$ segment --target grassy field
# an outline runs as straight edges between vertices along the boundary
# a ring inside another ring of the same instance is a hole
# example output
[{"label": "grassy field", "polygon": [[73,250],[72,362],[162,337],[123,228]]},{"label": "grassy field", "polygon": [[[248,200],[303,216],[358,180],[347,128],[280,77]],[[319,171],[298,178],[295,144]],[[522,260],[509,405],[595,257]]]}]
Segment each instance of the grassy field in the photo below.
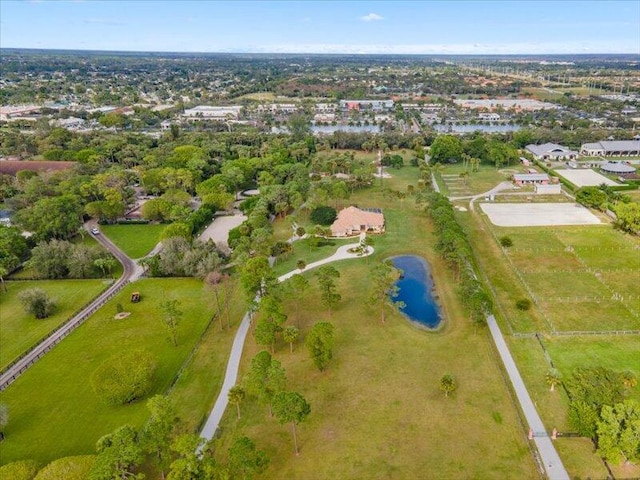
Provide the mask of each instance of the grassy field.
[{"label": "grassy field", "polygon": [[[509,262],[519,273],[525,287],[532,292],[539,307],[557,330],[611,330],[640,329],[640,295],[637,290],[637,279],[640,272],[640,256],[636,255],[640,243],[637,239],[606,226],[595,227],[531,228],[512,229],[493,227],[497,237],[509,236],[515,244],[505,251]],[[563,308],[569,304],[572,308]]]},{"label": "grassy field", "polygon": [[105,235],[124,252],[130,257],[135,259],[143,257],[153,249],[159,241],[161,233],[167,225],[161,224],[135,224],[129,225],[119,224],[117,225],[104,225],[100,226],[101,232]]},{"label": "grassy field", "polygon": [[521,89],[523,93],[527,93],[531,94],[532,98],[542,101],[553,101],[563,97],[562,93],[556,93],[556,90],[550,91],[548,89],[539,87],[525,87]]},{"label": "grassy field", "polygon": [[[542,341],[551,359],[564,378],[568,378],[576,368],[602,366],[619,371],[630,370],[640,377],[640,366],[637,361],[640,351],[640,343],[636,336],[580,336],[576,337],[545,337]],[[548,430],[556,428],[561,432],[571,432],[568,422],[568,399],[561,388],[551,393],[545,381],[545,374],[549,367],[544,357],[542,348],[536,339],[511,338],[509,344],[532,397],[535,402]],[[591,441],[585,438],[565,437],[555,443],[569,472],[575,477],[586,478],[607,478],[606,467],[594,452],[594,447]],[[637,478],[640,474],[640,467],[631,468],[612,464],[612,469],[617,478]],[[632,398],[640,401],[640,390],[636,388],[632,392]]]},{"label": "grassy field", "polygon": [[485,192],[491,189],[501,182],[507,180],[510,174],[521,170],[518,165],[508,167],[504,167],[508,170],[513,170],[513,172],[502,172],[491,166],[485,165],[480,166],[477,172],[470,173],[466,180],[459,176],[466,170],[461,163],[457,164],[450,164],[444,165],[440,173],[442,180],[445,185],[447,194],[453,196],[468,196]]},{"label": "grassy field", "polygon": [[293,243],[293,252],[287,256],[280,258],[274,266],[274,271],[278,276],[288,272],[297,268],[296,263],[302,259],[308,264],[330,256],[334,253],[339,246],[346,244],[357,242],[357,239],[323,240],[320,246],[316,247],[311,247],[307,238]]},{"label": "grassy field", "polygon": [[[480,214],[458,213],[472,239],[476,256],[492,288],[496,301],[496,312],[502,326],[517,332],[543,332],[542,340],[552,361],[566,379],[577,366],[604,366],[619,370],[631,370],[640,376],[640,368],[637,361],[640,347],[637,336],[597,335],[552,336],[552,330],[602,330],[640,327],[637,285],[640,263],[637,253],[640,240],[615,230],[608,225],[544,228],[498,228],[483,220]],[[545,381],[545,373],[550,368],[538,339],[509,337],[508,342],[531,395],[548,430],[556,427],[561,432],[570,431],[567,420],[568,400],[561,388],[551,393]],[[555,443],[571,476],[577,478],[606,478],[608,473],[589,440],[582,438],[562,438]],[[526,313],[515,309],[515,301],[520,298],[530,298],[529,291],[540,301]],[[619,466],[611,466],[617,478],[637,478],[640,471]],[[495,239],[507,234],[514,242],[505,254]],[[635,389],[633,396],[640,399],[640,391]]]},{"label": "grassy field", "polygon": [[[155,355],[158,365],[152,394],[166,391],[181,366],[192,350],[197,339],[201,336],[213,310],[211,294],[203,287],[202,282],[192,279],[148,279],[128,286],[71,335],[40,360],[6,390],[0,393],[0,401],[7,404],[11,415],[11,420],[5,431],[6,436],[0,452],[0,464],[20,459],[30,458],[43,463],[62,456],[93,453],[95,442],[101,436],[126,423],[140,427],[148,417],[144,400],[125,406],[106,406],[94,394],[89,381],[91,374],[105,359],[123,350],[143,348]],[[184,316],[178,328],[178,347],[172,345],[161,322],[162,313],[158,302],[173,298],[180,299]],[[131,316],[123,320],[114,320],[117,303],[122,303]],[[128,298],[134,289],[142,293],[142,301],[137,304],[129,303]]]},{"label": "grassy field", "polygon": [[[313,286],[286,304],[291,323],[300,322],[303,336],[316,321],[331,321],[337,327],[334,357],[327,372],[321,373],[313,366],[301,339],[292,355],[286,345],[279,345],[275,357],[282,362],[287,372],[288,389],[300,391],[309,401],[313,409],[310,418],[298,428],[302,455],[295,457],[289,428],[268,417],[267,408],[248,398],[242,405],[242,418],[238,421],[234,409],[229,409],[223,420],[219,451],[223,451],[237,435],[246,434],[268,453],[272,463],[261,478],[538,478],[524,435],[485,331],[476,334],[461,311],[455,295],[455,286],[442,263],[432,250],[428,221],[409,198],[403,204],[375,188],[354,194],[353,201],[383,208],[387,223],[387,233],[375,238],[376,253],[369,259],[338,262],[333,265],[341,272],[339,288],[343,300],[330,318],[320,303],[314,271],[306,273]],[[394,254],[413,253],[427,257],[431,264],[438,295],[442,301],[446,320],[445,326],[438,334],[416,329],[397,312],[382,326],[375,311],[367,306],[370,271],[376,262]],[[454,373],[461,386],[452,398],[445,398],[438,388],[439,378],[445,373]],[[417,180],[417,168],[406,168],[387,182],[386,188],[405,189],[407,182]],[[242,365],[244,373],[251,358],[260,348],[249,338]],[[304,305],[299,319],[293,319],[296,303]]]},{"label": "grassy field", "polygon": [[[104,280],[44,280],[34,281],[6,282],[7,293],[0,289],[0,368],[4,368],[14,359],[34,345],[51,331],[69,319],[71,315],[99,294],[107,285]],[[57,311],[51,316],[45,319],[39,320],[25,312],[19,300],[19,293],[31,288],[39,288],[43,290],[52,298],[57,299]]]}]

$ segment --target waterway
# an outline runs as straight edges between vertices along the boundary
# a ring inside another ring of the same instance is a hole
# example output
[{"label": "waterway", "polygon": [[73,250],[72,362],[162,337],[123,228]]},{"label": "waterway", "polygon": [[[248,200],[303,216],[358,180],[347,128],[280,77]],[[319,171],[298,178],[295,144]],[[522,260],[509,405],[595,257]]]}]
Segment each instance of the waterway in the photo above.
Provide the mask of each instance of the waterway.
[{"label": "waterway", "polygon": [[502,124],[492,124],[488,125],[480,124],[458,124],[446,125],[438,124],[431,127],[438,132],[445,133],[471,133],[475,131],[478,131],[486,133],[499,132],[511,132],[520,130],[522,127],[518,125]]},{"label": "waterway", "polygon": [[433,281],[430,274],[429,266],[426,260],[418,256],[406,255],[391,258],[394,267],[402,271],[404,275],[395,283],[399,290],[398,296],[393,300],[405,303],[401,310],[409,320],[429,329],[434,329],[441,325],[442,319],[439,307],[433,295]]}]

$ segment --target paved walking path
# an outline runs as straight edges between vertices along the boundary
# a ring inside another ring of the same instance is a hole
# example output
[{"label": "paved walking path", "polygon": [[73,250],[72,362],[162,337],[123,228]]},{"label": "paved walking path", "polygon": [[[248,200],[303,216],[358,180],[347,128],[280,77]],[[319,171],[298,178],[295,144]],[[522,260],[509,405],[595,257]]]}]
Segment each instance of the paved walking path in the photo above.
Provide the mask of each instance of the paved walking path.
[{"label": "paved walking path", "polygon": [[[230,389],[236,385],[239,367],[245,341],[251,322],[251,313],[247,312],[244,316],[235,337],[228,362],[224,380],[220,393],[208,418],[200,434],[201,437],[211,441],[217,430],[220,422],[228,404],[228,393]],[[346,251],[351,248],[357,247],[360,243],[356,243],[339,247],[333,255],[324,259],[314,262],[306,266],[304,270],[297,269],[287,273],[279,277],[277,281],[282,282],[296,274],[336,261],[354,258],[363,258],[370,255],[374,252],[373,248],[369,246],[366,254],[359,255]]]},{"label": "paved walking path", "polygon": [[[123,273],[120,278],[82,310],[34,347],[29,353],[3,371],[0,377],[0,392],[8,386],[34,363],[50,350],[73,330],[88,318],[127,283],[138,278],[142,271],[140,267],[101,233],[93,237],[123,265]],[[95,221],[90,221],[83,226],[88,231],[98,226]]]},{"label": "paved walking path", "polygon": [[534,441],[548,477],[551,480],[571,480],[538,414],[506,343],[493,314],[489,315],[487,321],[493,339],[509,377],[530,429],[534,432]]}]

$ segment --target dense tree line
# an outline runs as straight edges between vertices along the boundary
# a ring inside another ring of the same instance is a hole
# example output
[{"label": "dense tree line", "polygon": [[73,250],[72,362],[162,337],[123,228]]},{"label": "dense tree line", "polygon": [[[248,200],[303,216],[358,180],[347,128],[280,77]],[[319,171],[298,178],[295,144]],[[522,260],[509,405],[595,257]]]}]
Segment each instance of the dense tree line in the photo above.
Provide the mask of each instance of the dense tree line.
[{"label": "dense tree line", "polygon": [[492,301],[477,278],[474,269],[474,262],[471,247],[466,234],[456,219],[453,207],[447,198],[440,194],[434,192],[429,194],[427,212],[432,221],[437,239],[436,248],[442,258],[453,271],[459,286],[458,291],[463,305],[467,308],[471,321],[475,324],[481,324],[485,322],[486,315],[492,310]]},{"label": "dense tree line", "polygon": [[631,197],[622,193],[614,191],[612,188],[606,185],[602,185],[598,187],[582,187],[576,193],[576,200],[580,203],[588,207],[597,209],[601,211],[612,210],[616,216],[615,226],[630,233],[640,234],[640,203],[632,201]]}]

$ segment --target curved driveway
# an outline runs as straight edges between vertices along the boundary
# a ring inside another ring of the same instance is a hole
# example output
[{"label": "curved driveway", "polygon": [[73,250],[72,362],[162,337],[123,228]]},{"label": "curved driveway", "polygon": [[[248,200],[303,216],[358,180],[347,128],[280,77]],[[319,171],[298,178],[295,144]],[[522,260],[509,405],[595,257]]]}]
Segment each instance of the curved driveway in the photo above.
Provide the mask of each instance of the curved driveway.
[{"label": "curved driveway", "polygon": [[[30,350],[27,354],[5,369],[0,376],[0,391],[3,390],[40,358],[83,322],[119,291],[130,281],[138,278],[142,270],[138,265],[120,250],[107,238],[101,234],[92,236],[123,265],[123,273],[121,277],[82,310]],[[89,232],[97,225],[95,221],[88,221],[83,227]]]},{"label": "curved driveway", "polygon": [[[220,422],[228,404],[228,393],[230,389],[236,385],[239,367],[245,341],[251,322],[251,312],[247,312],[244,316],[235,337],[228,362],[221,391],[207,420],[200,434],[201,437],[211,441],[217,430]],[[360,244],[358,243],[340,246],[333,255],[324,259],[314,262],[306,266],[304,270],[297,269],[287,273],[279,277],[277,281],[282,282],[294,275],[323,265],[331,262],[353,258],[361,258],[371,255],[374,251],[373,247],[368,247],[367,253],[359,256],[356,254],[350,253],[346,250],[356,247]],[[260,300],[257,296],[255,300]]]}]

